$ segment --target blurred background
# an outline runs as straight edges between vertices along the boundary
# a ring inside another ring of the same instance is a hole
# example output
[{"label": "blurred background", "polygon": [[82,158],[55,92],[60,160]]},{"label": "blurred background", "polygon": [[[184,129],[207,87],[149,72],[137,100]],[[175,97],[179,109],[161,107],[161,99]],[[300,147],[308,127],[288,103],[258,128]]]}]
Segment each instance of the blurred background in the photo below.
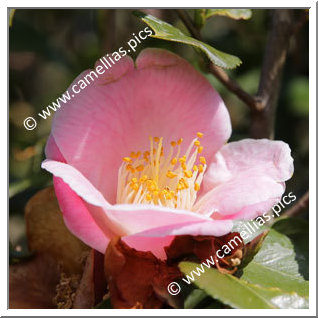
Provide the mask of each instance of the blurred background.
[{"label": "blurred background", "polygon": [[[132,10],[122,9],[103,10],[77,9],[64,10],[17,9],[14,14],[9,32],[9,190],[10,243],[15,251],[25,250],[24,206],[31,196],[41,189],[52,184],[52,176],[39,167],[44,157],[44,147],[51,128],[51,119],[39,120],[36,129],[28,132],[23,125],[23,120],[29,116],[34,116],[63,93],[75,77],[85,69],[94,67],[95,61],[105,54],[110,53],[125,45],[133,33],[145,28],[145,24],[132,14]],[[308,50],[309,42],[308,22],[293,37],[283,75],[277,111],[275,138],[287,142],[291,147],[295,165],[294,177],[287,183],[287,194],[290,190],[299,198],[308,190],[309,158],[309,84],[308,80],[309,58]],[[257,91],[265,46],[270,24],[270,10],[254,9],[252,19],[235,21],[226,17],[216,16],[208,20],[202,31],[203,40],[218,49],[237,56],[244,62],[238,69],[227,72],[248,92],[254,95]],[[221,95],[230,112],[233,129],[232,141],[248,137],[250,118],[249,108],[240,101],[210,74],[204,74]],[[193,48],[182,44],[155,39],[148,38],[138,46],[134,57],[145,47],[162,47],[177,53],[199,69],[198,55]],[[149,10],[143,10],[187,32],[174,10]],[[194,10],[188,10],[192,17]],[[308,218],[308,213],[302,217]]]}]

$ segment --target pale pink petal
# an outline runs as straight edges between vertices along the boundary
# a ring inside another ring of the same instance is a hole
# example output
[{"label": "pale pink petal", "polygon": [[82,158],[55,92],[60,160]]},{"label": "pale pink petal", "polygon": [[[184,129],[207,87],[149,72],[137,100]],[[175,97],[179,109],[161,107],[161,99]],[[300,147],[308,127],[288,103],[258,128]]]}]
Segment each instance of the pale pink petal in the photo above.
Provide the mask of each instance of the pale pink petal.
[{"label": "pale pink petal", "polygon": [[257,203],[252,205],[248,205],[239,211],[238,213],[225,215],[219,214],[218,212],[214,213],[211,217],[214,219],[227,220],[227,219],[234,220],[250,220],[255,218],[267,212],[276,204],[280,201],[281,197],[276,197],[278,198],[272,198],[262,202]]},{"label": "pale pink petal", "polygon": [[[107,236],[116,235],[124,235],[128,233],[128,230],[118,223],[116,219],[106,212],[110,205],[104,198],[100,192],[77,170],[73,167],[67,164],[51,160],[46,160],[42,163],[42,167],[53,174],[54,176],[62,179],[63,183],[69,187],[68,191],[64,191],[64,188],[59,181],[59,189],[55,188],[56,193],[59,201],[69,202],[68,195],[70,191],[74,191],[73,199],[76,195],[83,199],[86,206],[89,212],[96,223],[103,231]],[[70,214],[72,220],[74,220],[74,215],[77,215],[77,223],[84,222],[85,224],[86,216],[77,212],[76,207],[76,203],[72,205],[68,205],[72,210],[63,209],[64,217],[67,219]],[[67,220],[68,225],[72,223]]]},{"label": "pale pink petal", "polygon": [[110,207],[112,208],[107,208],[107,213],[111,218],[116,220],[124,228],[128,230],[128,234],[133,234],[161,227],[169,226],[173,227],[183,223],[191,223],[207,221],[212,221],[209,217],[188,211],[167,208],[156,205],[143,205],[123,204]]},{"label": "pale pink petal", "polygon": [[54,175],[54,176],[62,178],[75,192],[87,202],[93,205],[102,207],[109,206],[108,202],[104,198],[102,194],[77,170],[75,168],[68,164],[48,159],[42,162],[41,167]]},{"label": "pale pink petal", "polygon": [[[198,131],[205,133],[204,142],[205,155],[209,158],[220,148],[228,138],[231,132],[231,126],[228,112],[222,100],[206,79],[187,62],[181,58],[167,51],[156,49],[147,49],[142,52],[137,60],[137,69],[133,69],[133,64],[130,59],[124,58],[117,62],[108,73],[95,80],[57,112],[53,124],[52,133],[55,141],[66,161],[80,171],[105,197],[110,203],[115,204],[118,168],[121,164],[121,159],[132,151],[149,150],[149,135],[165,137],[166,144],[173,139],[184,138],[184,147],[186,147]],[[86,71],[82,76],[88,76],[91,71]]]},{"label": "pale pink petal", "polygon": [[232,221],[228,220],[211,220],[209,221],[189,222],[160,227],[155,227],[149,230],[125,237],[124,240],[129,246],[141,251],[150,251],[159,258],[164,259],[166,258],[164,247],[169,245],[176,235],[191,235],[196,236],[200,235],[215,236],[221,236],[230,232],[233,226]]},{"label": "pale pink petal", "polygon": [[196,202],[195,210],[210,215],[213,213],[213,218],[224,218],[228,219],[241,218],[247,219],[261,214],[270,209],[271,205],[277,203],[280,199],[285,190],[285,186],[284,181],[290,178],[293,172],[293,160],[290,154],[290,149],[288,145],[281,141],[273,141],[265,139],[259,140],[246,139],[241,141],[230,143],[224,146],[215,156],[206,173],[204,180],[204,195]]},{"label": "pale pink petal", "polygon": [[162,237],[172,235],[191,235],[196,236],[200,235],[207,236],[221,236],[226,234],[230,232],[232,228],[233,224],[231,220],[213,220],[211,219],[207,221],[188,222],[176,224],[160,227],[154,227],[146,231],[134,234],[136,236],[149,237]]},{"label": "pale pink petal", "polygon": [[204,185],[208,190],[221,183],[223,183],[244,172],[254,170],[258,172],[263,173],[277,182],[289,180],[293,173],[293,159],[291,156],[291,151],[288,145],[281,141],[274,141],[266,139],[255,140],[253,139],[245,139],[243,140],[229,143],[223,146],[219,152],[216,155],[210,165],[205,175],[204,181]]},{"label": "pale pink petal", "polygon": [[[227,218],[233,219],[235,215],[240,214],[241,216],[252,215],[256,213],[261,214],[268,209],[267,201],[279,200],[285,189],[284,185],[261,173],[251,170],[253,171],[244,171],[228,181],[218,185],[201,197],[195,205],[194,210],[200,213],[210,215],[215,212],[223,216],[227,214]],[[253,213],[256,204],[257,210]],[[246,211],[246,215],[241,212]],[[252,208],[252,212],[248,210]]]}]

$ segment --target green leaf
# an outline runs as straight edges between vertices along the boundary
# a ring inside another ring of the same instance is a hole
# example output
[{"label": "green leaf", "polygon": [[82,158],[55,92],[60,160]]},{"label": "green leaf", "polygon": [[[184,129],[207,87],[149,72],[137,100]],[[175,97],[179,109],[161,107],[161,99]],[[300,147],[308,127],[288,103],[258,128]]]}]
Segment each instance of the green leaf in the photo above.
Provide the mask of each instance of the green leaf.
[{"label": "green leaf", "polygon": [[[217,270],[213,268],[205,269],[205,272],[199,276],[195,278],[194,283],[212,297],[234,308],[251,309],[289,308],[306,308],[308,305],[308,301],[294,293],[283,293],[279,288],[267,288],[249,283],[244,280],[231,275],[221,273]],[[186,275],[191,275],[193,270],[197,269],[198,264],[189,262],[183,262],[179,264],[180,270]]]},{"label": "green leaf", "polygon": [[194,289],[187,297],[185,300],[184,304],[184,308],[186,309],[190,309],[194,308],[202,301],[208,296],[203,290],[199,289]]},{"label": "green leaf", "polygon": [[263,233],[267,230],[270,229],[265,225],[261,226],[257,226],[257,222],[247,221],[241,221],[235,220],[233,225],[232,232],[235,232],[242,233],[241,236],[243,239],[245,244],[249,243],[250,242]]},{"label": "green leaf", "polygon": [[137,11],[139,12],[134,12],[139,18],[152,28],[155,34],[150,37],[166,40],[170,41],[182,43],[190,45],[203,51],[214,64],[223,68],[231,69],[236,67],[242,63],[238,57],[222,52],[205,43],[186,35],[177,28],[157,18],[147,14]]},{"label": "green leaf", "polygon": [[244,268],[247,264],[251,262],[254,257],[258,252],[262,245],[264,240],[266,237],[268,233],[268,230],[267,230],[255,237],[252,241],[245,245],[244,252],[244,256],[242,262],[239,267],[240,268]]},{"label": "green leaf", "polygon": [[302,275],[304,279],[308,280],[309,276],[309,243],[308,245],[309,237],[309,226],[308,221],[303,219],[297,218],[291,218],[281,217],[274,223],[272,227],[277,231],[289,237],[294,247],[294,250],[296,254],[295,259],[298,264],[298,272]]},{"label": "green leaf", "polygon": [[249,9],[198,9],[196,10],[195,11],[194,18],[196,27],[201,28],[203,27],[206,22],[207,19],[214,16],[218,15],[220,16],[224,16],[237,20],[241,19],[245,20],[250,19],[252,15],[252,11]]},{"label": "green leaf", "polygon": [[205,15],[206,19],[216,15],[229,17],[230,18],[237,20],[241,19],[245,20],[250,19],[252,15],[252,11],[249,9],[202,9],[205,10]]},{"label": "green leaf", "polygon": [[243,269],[240,278],[250,283],[260,285],[267,288],[278,288],[285,292],[294,292],[301,296],[308,297],[309,291],[309,283],[304,279],[299,272],[299,266],[296,260],[296,255],[292,241],[286,236],[272,229],[271,229],[262,246],[262,247],[251,262]]}]

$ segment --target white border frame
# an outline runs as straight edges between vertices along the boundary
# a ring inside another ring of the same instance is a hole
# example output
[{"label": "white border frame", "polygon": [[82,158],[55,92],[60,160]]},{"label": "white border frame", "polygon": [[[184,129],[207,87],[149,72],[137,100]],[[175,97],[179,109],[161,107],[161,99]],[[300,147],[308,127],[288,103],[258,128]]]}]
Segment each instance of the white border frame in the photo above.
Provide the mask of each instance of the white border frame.
[{"label": "white border frame", "polygon": [[[89,2],[90,7],[84,6],[78,1],[64,0],[47,1],[31,0],[27,1],[23,0],[10,1],[5,0],[5,5],[1,6],[2,27],[1,36],[2,43],[8,43],[8,7],[15,8],[20,7],[24,9],[26,4],[31,8],[44,7],[51,8],[55,7],[74,8],[102,8],[106,5],[110,8],[158,7],[162,8],[187,7],[191,8],[199,7],[203,8],[212,6],[224,8],[241,6],[239,8],[249,7],[256,8],[311,8],[309,12],[309,59],[310,63],[309,86],[310,91],[309,142],[310,146],[309,165],[310,172],[309,183],[311,196],[309,204],[310,208],[310,236],[309,240],[310,258],[309,270],[310,274],[310,286],[309,309],[273,309],[269,311],[265,309],[211,309],[164,309],[146,309],[142,310],[108,309],[99,310],[91,309],[75,309],[71,310],[55,309],[7,309],[8,293],[7,287],[8,279],[8,264],[4,260],[4,255],[8,255],[7,239],[8,235],[8,221],[3,204],[8,212],[7,185],[7,179],[8,157],[1,156],[2,167],[1,172],[1,201],[2,205],[1,240],[1,252],[2,258],[1,267],[0,312],[1,316],[85,316],[164,316],[168,315],[179,316],[208,316],[212,315],[227,316],[274,316],[316,316],[316,195],[316,74],[316,2],[307,0],[301,1],[275,1],[269,0],[262,2],[250,1],[206,1],[185,2],[180,0],[176,1],[166,0],[151,2],[143,0],[133,1],[111,1],[93,0]],[[8,106],[8,83],[7,79],[8,71],[8,46],[6,50],[1,49],[2,81],[0,88],[2,97],[7,96],[6,102]],[[1,135],[6,137],[8,143],[8,115],[4,101],[0,109],[2,121],[0,127]],[[8,146],[3,143],[3,149]]]}]

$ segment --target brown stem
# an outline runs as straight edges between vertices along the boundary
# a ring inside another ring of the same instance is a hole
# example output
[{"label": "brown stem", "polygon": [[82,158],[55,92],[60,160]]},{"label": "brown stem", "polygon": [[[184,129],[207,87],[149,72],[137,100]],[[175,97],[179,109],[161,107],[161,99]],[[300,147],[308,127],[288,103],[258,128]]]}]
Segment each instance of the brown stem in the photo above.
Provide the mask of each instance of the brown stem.
[{"label": "brown stem", "polygon": [[267,42],[259,87],[257,95],[257,99],[261,101],[259,109],[252,111],[251,136],[255,138],[274,138],[274,126],[276,109],[281,77],[286,58],[286,56],[293,30],[294,23],[293,19],[294,13],[292,9],[275,9],[272,13],[272,24],[268,40]]},{"label": "brown stem", "polygon": [[294,216],[298,215],[303,211],[308,208],[309,204],[309,191],[307,191],[296,203],[283,214],[283,216]]},{"label": "brown stem", "polygon": [[[242,89],[233,79],[231,79],[227,73],[219,67],[210,62],[209,67],[209,71],[228,89],[233,93],[253,110],[257,110],[259,106],[258,98],[255,98]],[[177,9],[176,11],[178,15],[185,25],[189,31],[192,37],[196,38],[198,40],[202,41],[201,35],[198,29],[196,28],[187,12],[184,10]]]}]

